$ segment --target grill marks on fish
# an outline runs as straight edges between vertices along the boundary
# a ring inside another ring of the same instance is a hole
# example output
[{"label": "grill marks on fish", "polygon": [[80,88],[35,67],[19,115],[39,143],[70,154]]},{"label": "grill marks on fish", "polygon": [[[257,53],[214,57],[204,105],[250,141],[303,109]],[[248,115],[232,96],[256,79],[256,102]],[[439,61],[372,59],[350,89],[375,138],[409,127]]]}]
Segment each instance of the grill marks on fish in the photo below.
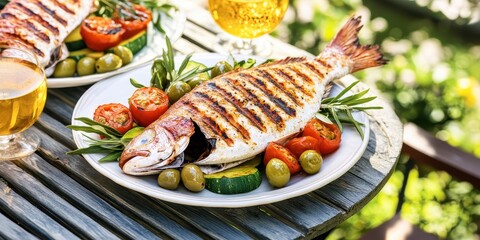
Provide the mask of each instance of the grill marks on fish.
[{"label": "grill marks on fish", "polygon": [[45,55],[42,51],[35,46],[35,44],[20,36],[17,33],[13,32],[14,33],[6,32],[0,32],[0,39],[5,38],[11,40],[22,42],[24,45],[25,46],[39,56],[44,57]]},{"label": "grill marks on fish", "polygon": [[36,27],[36,25],[29,20],[27,19],[19,19],[17,16],[7,12],[5,13],[1,13],[0,16],[3,19],[10,21],[17,21],[17,25],[18,24],[27,30],[32,32],[37,38],[46,43],[50,43],[50,37]]},{"label": "grill marks on fish", "polygon": [[295,81],[294,72],[289,71],[285,68],[276,68],[272,69],[279,78],[284,80],[286,88],[291,90],[292,91],[298,91],[300,96],[301,97],[296,97],[300,99],[302,98],[301,96],[302,94],[309,97],[313,97],[314,94],[308,89],[303,87],[302,88],[302,84]]},{"label": "grill marks on fish", "polygon": [[227,111],[226,106],[225,104],[221,104],[221,99],[219,100],[215,99],[214,94],[208,94],[200,92],[195,92],[194,95],[201,100],[205,101],[205,104],[210,107],[214,111],[218,113],[226,122],[236,130],[245,141],[249,141],[250,140],[250,136],[249,132],[245,129],[245,127],[241,125],[236,117]]},{"label": "grill marks on fish", "polygon": [[44,11],[47,14],[51,16],[62,25],[65,27],[67,26],[68,22],[57,14],[56,11],[51,9],[47,6],[41,2],[37,1],[33,3]]},{"label": "grill marks on fish", "polygon": [[51,24],[50,23],[50,22],[45,19],[41,16],[37,14],[20,2],[12,2],[12,7],[18,11],[28,16],[30,20],[35,21],[49,30],[54,34],[57,35],[59,34],[59,29]]},{"label": "grill marks on fish", "polygon": [[[248,79],[251,84],[260,91],[272,102],[274,106],[265,102],[269,105],[268,109],[272,109],[272,110],[276,108],[280,109],[285,113],[290,116],[295,116],[296,112],[295,109],[291,108],[286,101],[282,98],[280,93],[279,95],[278,89],[272,89],[270,85],[270,88],[267,84],[274,85],[270,82],[274,81],[269,75],[265,75],[259,76],[253,75],[253,73],[245,73],[247,74],[242,73],[240,76]],[[280,119],[281,117],[279,112]],[[283,121],[283,117],[281,120]]]},{"label": "grill marks on fish", "polygon": [[186,107],[191,112],[193,116],[198,116],[200,121],[204,123],[207,128],[214,134],[218,136],[230,146],[233,145],[233,141],[227,134],[224,128],[221,127],[217,122],[216,117],[218,117],[213,109],[206,108],[200,109],[198,102],[194,101],[187,100],[180,103]]},{"label": "grill marks on fish", "polygon": [[235,108],[236,112],[247,119],[248,119],[249,123],[260,131],[265,132],[266,128],[263,123],[261,118],[248,108],[245,107],[245,99],[238,99],[238,95],[228,91],[222,87],[217,85],[215,82],[209,82],[207,85],[208,89],[219,94],[219,95],[223,96],[224,100],[228,102],[232,106]]},{"label": "grill marks on fish", "polygon": [[232,146],[236,140],[240,138],[247,143],[251,141],[252,127],[258,129],[261,133],[273,130],[280,131],[286,128],[285,122],[299,114],[296,110],[307,104],[308,99],[315,96],[315,82],[326,74],[314,68],[323,65],[318,63],[310,63],[306,61],[296,61],[287,66],[273,65],[253,70],[224,75],[215,81],[211,81],[201,87],[201,91],[192,91],[188,100],[183,100],[179,102],[184,110],[196,121],[202,122],[203,129],[222,139],[227,145]]},{"label": "grill marks on fish", "polygon": [[[54,4],[61,8],[62,9],[67,13],[72,14],[72,15],[76,13],[72,10],[65,4],[57,0],[53,0]],[[72,4],[72,2],[69,3]],[[73,3],[75,3],[74,1]]]},{"label": "grill marks on fish", "polygon": [[265,94],[251,83],[249,78],[247,74],[241,73],[237,75],[230,75],[225,77],[225,82],[229,84],[233,88],[239,91],[241,95],[247,102],[247,108],[249,103],[256,106],[261,111],[255,114],[262,114],[264,120],[264,124],[267,124],[267,118],[275,126],[277,130],[281,130],[286,126],[279,112],[268,103],[268,96],[265,96]]},{"label": "grill marks on fish", "polygon": [[279,72],[275,69],[268,68],[270,69],[257,69],[256,72],[257,72],[268,79],[269,83],[273,85],[275,87],[274,91],[278,91],[283,93],[286,96],[297,106],[301,106],[305,105],[301,102],[301,99],[299,95],[295,92],[295,88],[291,87],[287,85],[288,83],[281,78],[279,78],[279,74],[276,73]]}]

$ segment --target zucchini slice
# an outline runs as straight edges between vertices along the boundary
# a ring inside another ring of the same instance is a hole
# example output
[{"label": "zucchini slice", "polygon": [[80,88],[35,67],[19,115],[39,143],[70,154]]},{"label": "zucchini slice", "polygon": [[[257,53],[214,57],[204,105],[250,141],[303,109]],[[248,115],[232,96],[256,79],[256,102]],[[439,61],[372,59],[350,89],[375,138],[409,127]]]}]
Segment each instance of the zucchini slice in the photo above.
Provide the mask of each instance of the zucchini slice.
[{"label": "zucchini slice", "polygon": [[82,39],[82,37],[80,33],[80,26],[75,29],[66,37],[65,41],[64,41],[69,51],[75,51],[80,50],[86,48],[86,46]]},{"label": "zucchini slice", "polygon": [[262,179],[259,171],[257,168],[249,166],[238,166],[221,172],[210,174],[204,175],[205,179],[206,189],[212,192],[222,194],[236,194],[248,192],[253,190],[259,187],[262,181]]},{"label": "zucchini slice", "polygon": [[68,57],[73,59],[77,61],[84,57],[88,56],[97,59],[105,54],[102,52],[96,52],[90,49],[86,48],[70,52]]},{"label": "zucchini slice", "polygon": [[122,46],[126,47],[130,49],[134,55],[144,48],[147,44],[147,30],[145,30],[133,36],[132,37],[121,42],[119,45]]}]

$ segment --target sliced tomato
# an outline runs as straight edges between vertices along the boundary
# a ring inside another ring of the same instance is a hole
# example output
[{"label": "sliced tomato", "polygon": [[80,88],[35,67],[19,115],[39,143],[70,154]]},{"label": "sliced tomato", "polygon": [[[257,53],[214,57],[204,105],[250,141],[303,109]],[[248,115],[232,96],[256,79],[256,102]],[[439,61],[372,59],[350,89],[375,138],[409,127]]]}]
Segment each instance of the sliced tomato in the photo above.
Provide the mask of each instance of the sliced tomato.
[{"label": "sliced tomato", "polygon": [[335,151],[339,148],[341,140],[341,132],[337,125],[332,123],[327,123],[320,120],[316,118],[312,118],[307,124],[303,131],[303,136],[309,136],[313,137],[317,139],[319,144],[319,150],[322,155],[331,153]]},{"label": "sliced tomato", "polygon": [[293,138],[285,144],[285,147],[291,151],[298,159],[302,153],[307,150],[313,150],[319,153],[320,153],[319,142],[316,138],[309,136],[303,136],[301,137]]},{"label": "sliced tomato", "polygon": [[126,39],[131,37],[146,29],[149,23],[152,19],[152,15],[151,11],[142,5],[134,4],[133,6],[134,14],[126,12],[118,13],[118,12],[113,16],[113,20],[118,23],[122,25],[123,29],[125,29],[125,32],[122,38]]},{"label": "sliced tomato", "polygon": [[133,127],[133,119],[132,114],[129,109],[125,106],[121,104],[117,103],[111,103],[107,104],[101,105],[97,107],[94,113],[93,120],[95,121],[111,127],[115,129],[122,134],[124,134]]},{"label": "sliced tomato", "polygon": [[126,30],[123,29],[121,24],[117,23],[111,19],[95,16],[91,16],[84,20],[81,26],[80,32],[81,36],[87,47],[95,51],[103,51],[107,49],[111,48],[119,44],[122,40],[122,36]]},{"label": "sliced tomato", "polygon": [[160,117],[168,108],[169,99],[166,93],[160,89],[155,87],[144,87],[136,90],[132,95],[129,100],[129,107],[135,121],[141,126],[145,127],[149,125]]},{"label": "sliced tomato", "polygon": [[277,158],[281,160],[286,163],[289,169],[291,174],[293,174],[298,173],[301,169],[301,167],[295,155],[286,148],[279,144],[272,142],[270,142],[267,147],[265,151],[264,158],[264,165],[266,166],[269,161],[273,158]]}]

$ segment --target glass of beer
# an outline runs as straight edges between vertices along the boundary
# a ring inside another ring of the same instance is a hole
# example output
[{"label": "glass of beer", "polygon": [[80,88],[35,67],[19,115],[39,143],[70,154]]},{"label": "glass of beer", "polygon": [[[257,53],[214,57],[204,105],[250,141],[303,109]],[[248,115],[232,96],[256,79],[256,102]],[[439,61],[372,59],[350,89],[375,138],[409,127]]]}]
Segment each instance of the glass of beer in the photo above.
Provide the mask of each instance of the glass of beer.
[{"label": "glass of beer", "polygon": [[46,77],[43,69],[33,53],[23,48],[13,46],[12,44],[5,44],[0,42],[0,160],[9,160],[20,159],[29,155],[36,151],[40,142],[40,138],[29,129],[39,117],[45,105],[47,92]]},{"label": "glass of beer", "polygon": [[231,52],[241,54],[269,55],[271,50],[264,49],[269,45],[253,40],[271,32],[276,28],[283,18],[288,6],[288,0],[209,0],[209,10],[215,22],[226,32],[238,38],[237,40],[232,42],[232,47]]}]

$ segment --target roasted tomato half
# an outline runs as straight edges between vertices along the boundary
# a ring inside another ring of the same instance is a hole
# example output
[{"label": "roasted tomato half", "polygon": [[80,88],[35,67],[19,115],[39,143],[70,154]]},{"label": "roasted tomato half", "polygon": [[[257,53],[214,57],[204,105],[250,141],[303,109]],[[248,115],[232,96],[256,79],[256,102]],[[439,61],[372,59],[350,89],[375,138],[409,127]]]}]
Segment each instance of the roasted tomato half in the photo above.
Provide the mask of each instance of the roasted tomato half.
[{"label": "roasted tomato half", "polygon": [[80,32],[81,36],[87,47],[95,51],[103,51],[107,49],[111,48],[119,44],[123,40],[122,36],[126,30],[123,29],[121,24],[117,23],[111,19],[95,16],[91,16],[84,20],[81,26]]},{"label": "roasted tomato half", "polygon": [[111,127],[115,129],[122,134],[124,134],[133,127],[133,119],[132,114],[129,109],[125,106],[121,104],[117,103],[111,103],[107,104],[101,105],[97,107],[94,113],[93,120],[95,121]]},{"label": "roasted tomato half", "polygon": [[319,153],[320,153],[319,142],[316,138],[309,136],[303,136],[301,137],[293,138],[285,144],[285,147],[291,151],[298,159],[302,153],[308,150],[313,150]]},{"label": "roasted tomato half", "polygon": [[271,159],[276,158],[280,159],[281,161],[285,162],[289,169],[291,174],[293,174],[298,173],[301,169],[301,167],[295,155],[286,148],[279,144],[272,142],[270,142],[265,151],[264,158],[264,165],[266,166]]},{"label": "roasted tomato half", "polygon": [[113,17],[114,21],[122,25],[123,29],[125,29],[125,32],[122,38],[126,39],[131,37],[139,33],[147,28],[148,24],[152,19],[152,14],[150,10],[143,6],[135,4],[133,7],[134,13],[124,12],[116,12]]},{"label": "roasted tomato half", "polygon": [[307,124],[303,132],[303,136],[309,136],[313,137],[317,139],[319,144],[319,150],[322,155],[331,153],[335,151],[339,148],[341,140],[341,132],[336,124],[324,122],[316,118],[312,118]]},{"label": "roasted tomato half", "polygon": [[166,93],[160,89],[155,87],[144,87],[136,90],[132,95],[129,100],[129,107],[135,121],[138,125],[145,127],[152,123],[154,121],[158,119],[168,108],[169,101],[168,97]]}]

